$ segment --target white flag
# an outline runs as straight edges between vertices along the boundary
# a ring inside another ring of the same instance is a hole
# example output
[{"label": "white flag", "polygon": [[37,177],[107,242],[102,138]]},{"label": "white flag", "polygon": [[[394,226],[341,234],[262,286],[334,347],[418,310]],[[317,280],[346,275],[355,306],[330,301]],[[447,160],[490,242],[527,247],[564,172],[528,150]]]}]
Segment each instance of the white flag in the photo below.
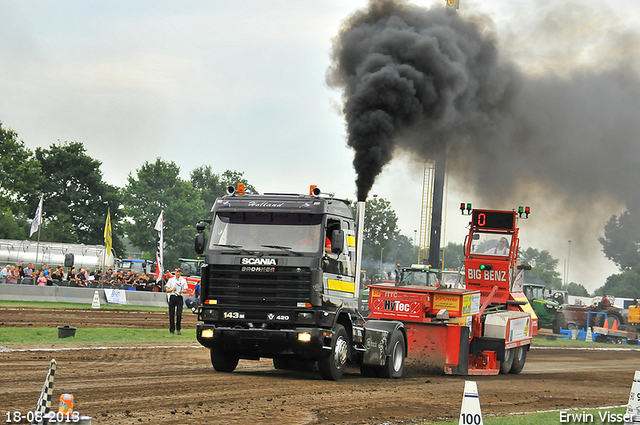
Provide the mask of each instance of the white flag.
[{"label": "white flag", "polygon": [[162,279],[163,269],[163,212],[162,210],[154,228],[154,229],[158,231],[157,245],[156,260],[156,283]]},{"label": "white flag", "polygon": [[42,220],[43,196],[42,198],[42,195],[37,208],[34,219],[31,226],[30,236],[38,230],[41,224]]}]

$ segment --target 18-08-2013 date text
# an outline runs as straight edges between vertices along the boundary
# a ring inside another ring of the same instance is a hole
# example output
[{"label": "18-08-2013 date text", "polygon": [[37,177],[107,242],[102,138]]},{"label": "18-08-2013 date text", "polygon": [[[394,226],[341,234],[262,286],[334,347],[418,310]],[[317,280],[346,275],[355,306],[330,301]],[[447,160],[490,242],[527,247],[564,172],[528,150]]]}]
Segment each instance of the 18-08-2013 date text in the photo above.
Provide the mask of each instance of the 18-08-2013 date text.
[{"label": "18-08-2013 date text", "polygon": [[55,419],[56,422],[63,423],[76,423],[80,421],[80,417],[79,412],[61,412],[44,414],[41,412],[35,411],[37,412],[31,411],[24,413],[18,410],[14,411],[6,411],[6,419],[5,423],[18,424],[24,423],[25,424],[29,424],[34,422],[42,422],[44,418],[51,419]]}]

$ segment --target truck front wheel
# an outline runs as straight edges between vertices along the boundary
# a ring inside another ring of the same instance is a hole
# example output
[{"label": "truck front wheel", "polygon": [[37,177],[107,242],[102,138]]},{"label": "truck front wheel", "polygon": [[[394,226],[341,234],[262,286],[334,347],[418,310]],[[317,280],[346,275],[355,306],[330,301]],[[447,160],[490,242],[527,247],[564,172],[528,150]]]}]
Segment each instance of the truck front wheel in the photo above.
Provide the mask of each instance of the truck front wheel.
[{"label": "truck front wheel", "polygon": [[330,355],[318,361],[318,368],[323,379],[336,381],[340,379],[344,371],[349,354],[350,348],[350,342],[345,329],[342,325],[337,324],[333,332],[333,336],[331,344],[331,351]]},{"label": "truck front wheel", "polygon": [[399,331],[395,331],[391,339],[390,346],[391,349],[390,354],[385,365],[380,367],[379,374],[380,378],[401,378],[403,371],[405,352],[405,342],[404,335]]},{"label": "truck front wheel", "polygon": [[233,372],[237,366],[239,361],[239,356],[236,354],[228,352],[215,348],[210,348],[211,361],[212,365],[216,371],[221,372]]}]

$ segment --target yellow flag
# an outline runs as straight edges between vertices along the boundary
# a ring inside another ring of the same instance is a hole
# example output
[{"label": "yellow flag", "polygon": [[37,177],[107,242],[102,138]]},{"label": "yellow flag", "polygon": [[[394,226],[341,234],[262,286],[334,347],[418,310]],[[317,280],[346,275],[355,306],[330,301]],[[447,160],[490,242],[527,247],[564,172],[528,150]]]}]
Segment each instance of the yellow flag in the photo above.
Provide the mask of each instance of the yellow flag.
[{"label": "yellow flag", "polygon": [[106,249],[107,255],[110,255],[112,248],[112,229],[110,217],[110,211],[108,211],[108,215],[107,215],[104,233],[104,241],[106,245]]}]

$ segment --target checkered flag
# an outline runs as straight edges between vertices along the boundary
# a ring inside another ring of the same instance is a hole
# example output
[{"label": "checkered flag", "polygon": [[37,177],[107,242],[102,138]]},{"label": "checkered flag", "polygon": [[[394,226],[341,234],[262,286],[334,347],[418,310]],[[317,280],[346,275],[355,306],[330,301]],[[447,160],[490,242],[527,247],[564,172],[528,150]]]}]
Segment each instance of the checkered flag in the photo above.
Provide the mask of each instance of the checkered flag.
[{"label": "checkered flag", "polygon": [[41,418],[47,413],[48,413],[51,406],[51,402],[53,390],[54,377],[57,365],[56,360],[52,359],[50,363],[50,367],[41,392],[35,411],[34,419],[30,425],[41,425],[43,422]]}]

